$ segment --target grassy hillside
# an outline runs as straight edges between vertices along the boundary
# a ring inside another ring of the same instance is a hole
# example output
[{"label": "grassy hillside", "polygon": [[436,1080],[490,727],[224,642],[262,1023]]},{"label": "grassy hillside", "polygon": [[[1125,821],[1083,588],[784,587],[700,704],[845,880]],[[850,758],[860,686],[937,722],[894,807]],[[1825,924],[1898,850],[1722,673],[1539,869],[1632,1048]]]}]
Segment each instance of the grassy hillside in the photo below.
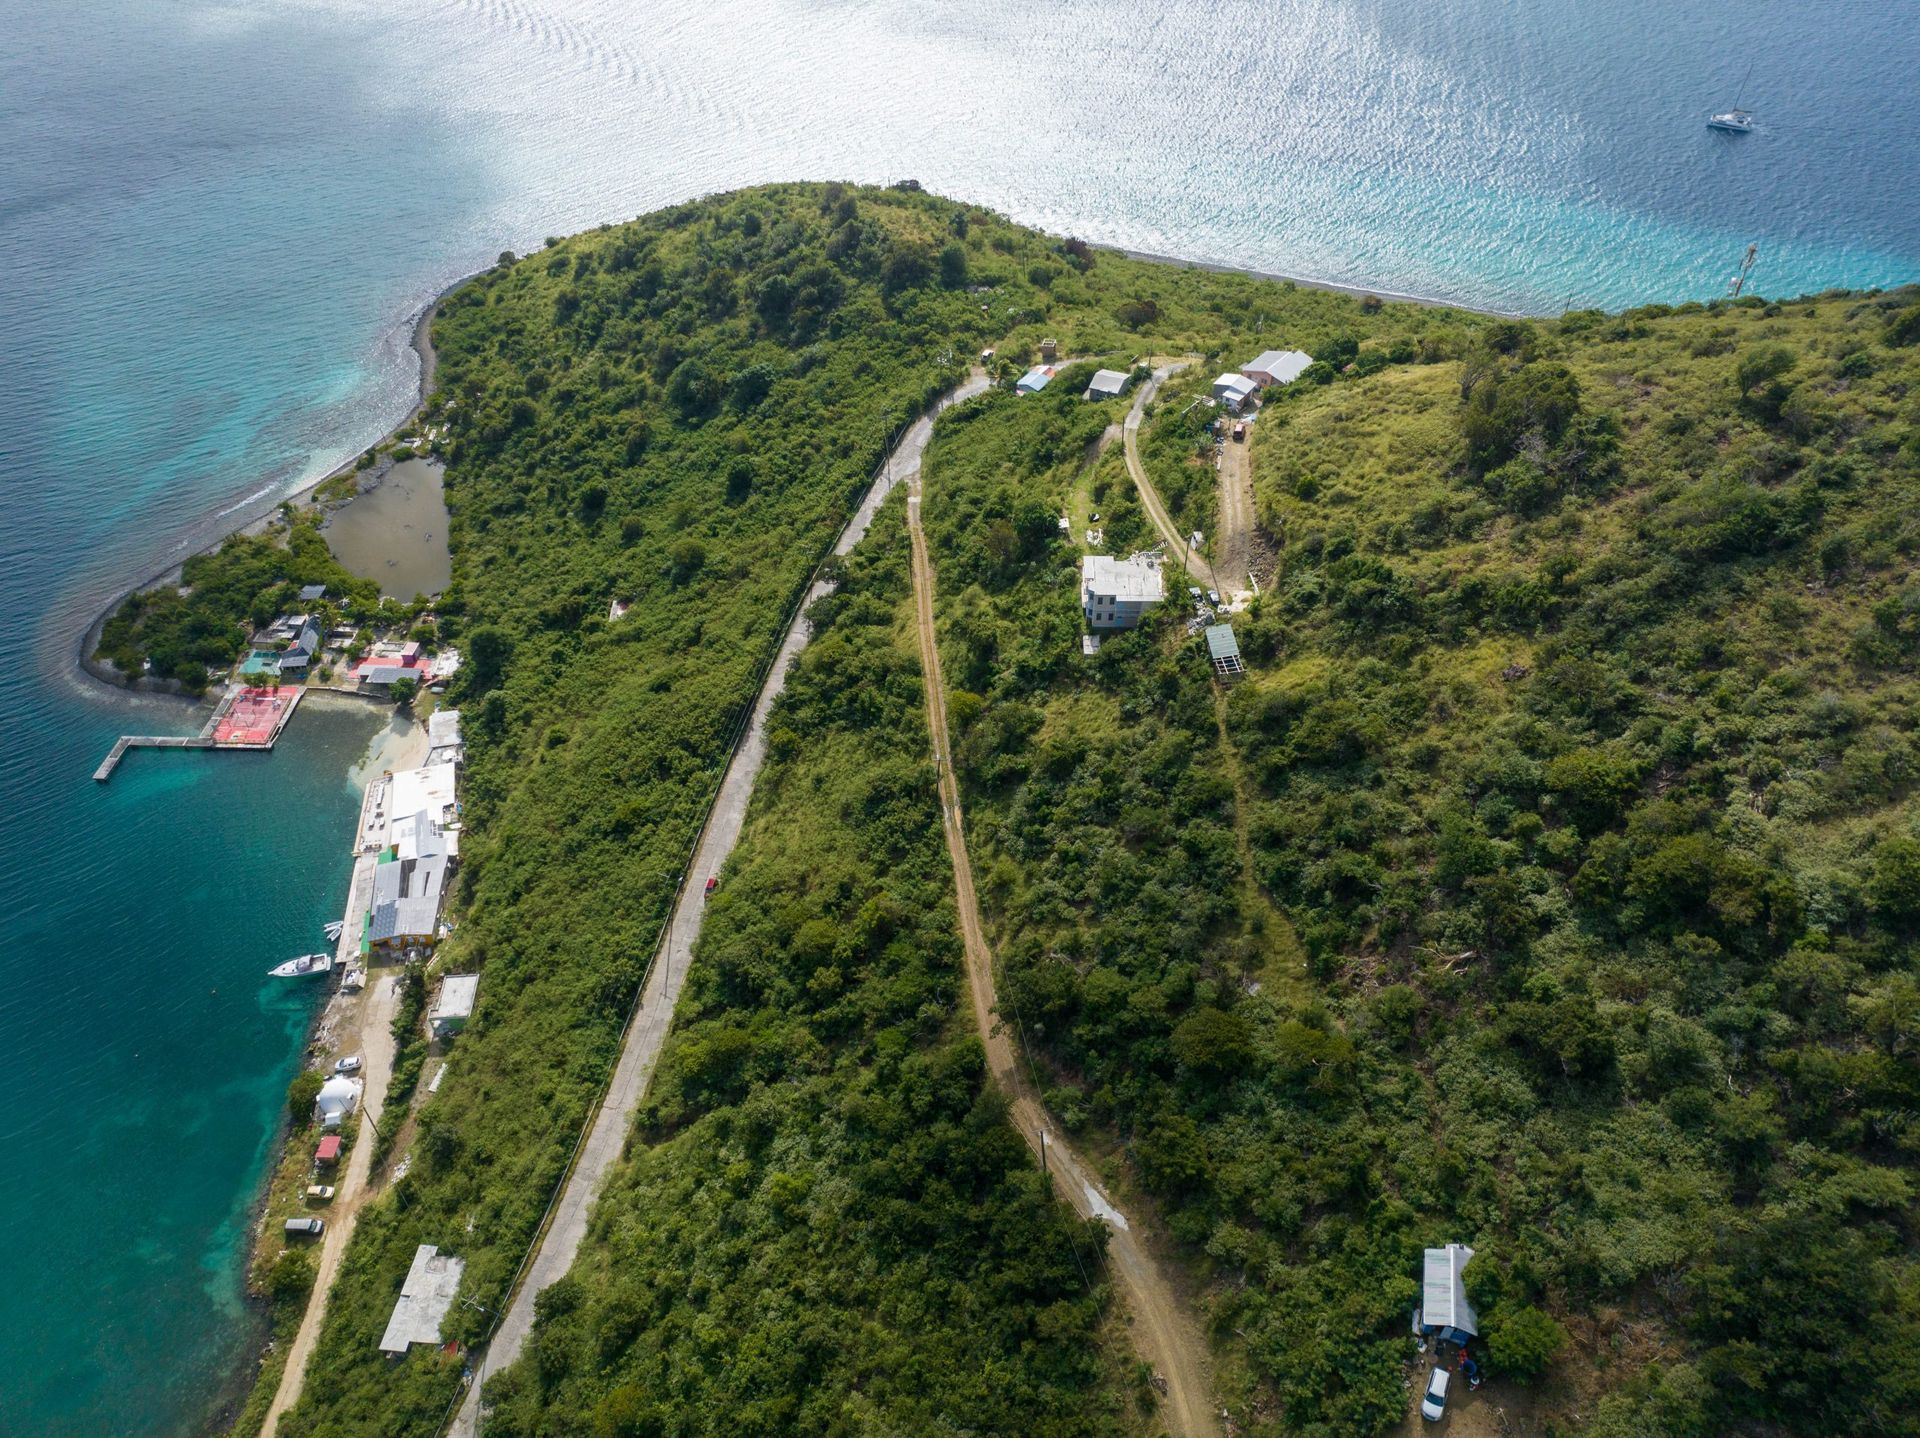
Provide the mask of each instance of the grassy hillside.
[{"label": "grassy hillside", "polygon": [[1052,1196],[985,1082],[983,1056],[963,1007],[949,865],[942,844],[906,590],[906,546],[897,496],[835,596],[815,607],[818,629],[772,719],[772,759],[755,791],[753,814],[707,918],[676,1025],[628,1164],[602,1199],[582,1263],[543,1298],[530,1356],[491,1384],[492,1433],[819,1434],[969,1432],[1068,1435],[1128,1433],[1135,1422],[1128,1383],[1103,1331],[1102,1227],[1078,1222]]},{"label": "grassy hillside", "polygon": [[[601,1083],[724,755],[789,611],[893,434],[991,338],[1014,363],[1045,334],[1080,353],[1195,343],[1218,327],[1217,310],[1260,289],[1251,282],[1120,263],[917,192],[802,185],[743,192],[579,236],[499,265],[443,302],[433,328],[441,367],[427,417],[446,424],[454,583],[436,608],[468,661],[452,699],[466,712],[463,862],[445,968],[482,973],[481,1004],[437,1094],[419,1099],[409,1175],[362,1215],[290,1434],[415,1434],[432,1428],[458,1389],[460,1360],[421,1353],[392,1365],[374,1347],[416,1243],[431,1242],[468,1259],[448,1338],[474,1340],[502,1303]],[[1027,1223],[1006,1152],[971,1132],[978,1193]],[[908,1033],[954,1069],[928,1118],[971,1100],[978,1081],[959,1048],[931,1030]],[[1055,1281],[1044,1262],[992,1299],[980,1323],[1025,1322],[1023,1303]],[[704,1153],[683,1142],[634,1183],[692,1183]],[[1098,1301],[1048,1318],[1041,1359],[1098,1315]],[[1150,340],[1128,328],[1129,304],[1158,295]],[[1032,1383],[1070,1395],[1088,1380],[1071,1364]],[[1014,1271],[1032,1267],[991,1223],[984,1231]],[[979,1239],[946,1209],[941,1242]],[[943,984],[938,958],[921,982]]]},{"label": "grassy hillside", "polygon": [[[928,461],[929,506],[954,681],[982,886],[1001,934],[1008,1004],[1050,1071],[1056,1113],[1112,1140],[1211,1285],[1215,1328],[1239,1357],[1230,1397],[1253,1431],[1373,1434],[1399,1420],[1420,1247],[1466,1240],[1497,1385],[1529,1384],[1528,1423],[1597,1433],[1882,1432],[1906,1427],[1920,1373],[1905,1343],[1920,1289],[1913,1249],[1920,810],[1914,799],[1920,469],[1914,293],[1455,326],[1438,317],[1409,355],[1387,309],[1344,373],[1312,374],[1254,426],[1257,499],[1281,551],[1279,586],[1236,624],[1253,673],[1229,698],[1211,690],[1203,650],[1173,614],[1080,658],[1069,547],[1019,513],[1048,514],[1074,490],[1074,465],[1045,445],[1045,404],[994,397],[954,416]],[[990,542],[996,516],[1030,539],[1016,551]]]}]

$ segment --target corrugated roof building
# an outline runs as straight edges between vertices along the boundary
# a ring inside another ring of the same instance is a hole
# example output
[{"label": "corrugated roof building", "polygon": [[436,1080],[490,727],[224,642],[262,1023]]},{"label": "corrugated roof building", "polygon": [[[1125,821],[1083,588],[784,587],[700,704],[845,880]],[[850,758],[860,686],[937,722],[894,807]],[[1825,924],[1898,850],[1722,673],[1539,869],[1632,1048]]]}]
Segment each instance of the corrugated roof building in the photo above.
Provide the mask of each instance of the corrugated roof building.
[{"label": "corrugated roof building", "polygon": [[1450,1244],[1442,1248],[1424,1249],[1422,1303],[1415,1315],[1414,1331],[1421,1333],[1437,1333],[1442,1340],[1461,1343],[1478,1332],[1478,1319],[1465,1294],[1463,1271],[1475,1253],[1471,1248],[1458,1244]]},{"label": "corrugated roof building", "polygon": [[378,1347],[389,1355],[404,1355],[412,1343],[439,1344],[442,1324],[455,1299],[464,1270],[464,1259],[439,1252],[436,1246],[419,1245]]},{"label": "corrugated roof building", "polygon": [[1241,368],[1241,374],[1262,386],[1284,385],[1293,381],[1312,364],[1312,357],[1304,352],[1291,350],[1268,350]]}]

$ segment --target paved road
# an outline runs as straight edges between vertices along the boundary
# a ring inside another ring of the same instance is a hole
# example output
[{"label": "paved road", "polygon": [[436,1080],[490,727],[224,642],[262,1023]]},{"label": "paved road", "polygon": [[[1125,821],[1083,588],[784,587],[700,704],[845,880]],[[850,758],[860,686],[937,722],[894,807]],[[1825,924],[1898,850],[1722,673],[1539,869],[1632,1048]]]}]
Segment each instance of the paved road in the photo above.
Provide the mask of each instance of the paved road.
[{"label": "paved road", "polygon": [[[1192,360],[1178,360],[1158,366],[1140,389],[1123,425],[1124,449],[1127,466],[1151,522],[1167,544],[1168,565],[1178,562],[1187,549],[1186,538],[1174,523],[1148,477],[1140,458],[1137,438],[1145,408],[1167,378],[1190,365]],[[1216,577],[1214,569],[1203,556],[1196,552],[1186,555],[1186,568],[1200,587],[1227,592]]]},{"label": "paved road", "polygon": [[[295,1334],[275,1397],[260,1430],[264,1438],[273,1438],[280,1417],[299,1400],[308,1360],[323,1324],[333,1284],[363,1203],[375,1140],[372,1124],[380,1119],[392,1069],[393,1052],[392,1025],[397,1005],[397,979],[390,974],[375,979],[366,998],[361,1021],[364,1087],[359,1135],[349,1155],[345,1174],[338,1182],[335,1200],[324,1210],[326,1225],[317,1253],[315,1282],[300,1327]],[[358,864],[347,919],[357,920],[352,903],[362,898]],[[349,922],[350,935],[357,941],[358,922]]]},{"label": "paved road", "polygon": [[1010,1097],[1010,1117],[1030,1148],[1047,1164],[1065,1198],[1078,1215],[1103,1219],[1111,1231],[1107,1257],[1135,1321],[1130,1335],[1142,1359],[1167,1382],[1163,1416],[1175,1433],[1194,1438],[1221,1432],[1211,1398],[1209,1355],[1201,1333],[1131,1223],[1091,1177],[1091,1171],[1055,1131],[1019,1063],[1010,1037],[997,1019],[992,954],[984,934],[967,851],[958,788],[953,771],[932,603],[934,581],[920,520],[922,498],[917,468],[910,481],[908,508],[916,618],[945,833],[953,869],[972,1008],[994,1082]]},{"label": "paved road", "polygon": [[[720,791],[626,1039],[610,1086],[534,1258],[476,1372],[452,1426],[455,1438],[468,1438],[479,1430],[481,1388],[486,1377],[518,1359],[530,1334],[535,1296],[564,1275],[576,1259],[595,1198],[622,1151],[633,1113],[645,1095],[672,1019],[704,915],[706,878],[717,875],[739,838],[753,784],[765,758],[767,717],[794,659],[810,638],[804,611],[830,587],[817,582],[787,633],[754,707],[750,726],[730,762]],[[912,425],[891,454],[888,468],[873,486],[835,545],[834,553],[845,556],[865,534],[883,499],[902,478],[916,473],[933,428],[931,415]],[[987,380],[978,375],[941,399],[938,409],[984,391]]]}]

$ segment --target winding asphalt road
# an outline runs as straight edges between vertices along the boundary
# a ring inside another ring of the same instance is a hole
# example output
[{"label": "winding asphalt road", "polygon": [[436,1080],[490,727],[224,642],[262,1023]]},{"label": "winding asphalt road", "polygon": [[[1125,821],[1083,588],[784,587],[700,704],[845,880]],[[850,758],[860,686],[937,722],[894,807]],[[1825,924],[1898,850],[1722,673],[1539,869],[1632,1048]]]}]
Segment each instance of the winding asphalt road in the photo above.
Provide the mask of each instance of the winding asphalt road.
[{"label": "winding asphalt road", "polygon": [[[639,1008],[627,1031],[614,1076],[533,1258],[487,1350],[478,1359],[475,1376],[449,1431],[458,1438],[469,1438],[478,1431],[484,1378],[517,1360],[531,1331],[535,1297],[571,1269],[587,1229],[591,1209],[609,1171],[620,1157],[635,1109],[645,1096],[673,1016],[705,913],[705,880],[718,874],[739,839],[754,781],[765,759],[767,718],[786,681],[790,666],[810,637],[805,611],[832,586],[816,581],[788,631],[756,701],[749,728],[734,753],[650,973]],[[988,381],[977,375],[943,396],[932,412],[913,423],[895,447],[885,468],[838,539],[833,553],[844,556],[863,538],[882,502],[903,476],[917,473],[938,411],[984,391]]]}]

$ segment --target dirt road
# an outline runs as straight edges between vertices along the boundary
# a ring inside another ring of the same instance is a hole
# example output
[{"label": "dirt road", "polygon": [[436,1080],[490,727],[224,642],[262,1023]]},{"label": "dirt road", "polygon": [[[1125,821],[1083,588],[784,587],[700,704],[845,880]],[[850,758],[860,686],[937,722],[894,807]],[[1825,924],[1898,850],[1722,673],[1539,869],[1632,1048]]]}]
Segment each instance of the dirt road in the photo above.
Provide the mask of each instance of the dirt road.
[{"label": "dirt road", "polygon": [[[475,1376],[449,1430],[459,1438],[469,1438],[479,1430],[484,1379],[519,1358],[530,1335],[536,1296],[570,1270],[585,1234],[592,1206],[609,1170],[620,1157],[633,1113],[645,1095],[670,1025],[704,916],[706,879],[718,875],[740,836],[753,784],[765,758],[767,714],[784,687],[790,666],[811,635],[804,613],[830,586],[816,582],[790,627],[758,696],[748,728],[730,762],[635,1015],[628,1029],[612,1080],[554,1210],[553,1216],[489,1346],[477,1359]],[[865,534],[882,500],[903,475],[915,472],[932,431],[931,414],[909,427],[834,548],[844,556]],[[979,375],[944,395],[934,412],[984,391],[987,380]]]},{"label": "dirt road", "polygon": [[[1078,1215],[1103,1219],[1111,1230],[1108,1255],[1117,1286],[1134,1318],[1131,1336],[1139,1354],[1168,1385],[1161,1414],[1174,1433],[1193,1437],[1220,1433],[1211,1394],[1210,1361],[1203,1337],[1125,1215],[1114,1206],[1066,1141],[1055,1132],[1018,1062],[1011,1040],[997,1021],[992,954],[984,936],[964,835],[959,793],[953,771],[932,604],[934,581],[920,520],[921,486],[917,470],[909,480],[908,511],[916,617],[945,834],[953,868],[972,1007],[993,1079],[1010,1098],[1010,1117],[1030,1148],[1043,1158],[1063,1195]],[[1127,430],[1130,454],[1133,426]]]},{"label": "dirt road", "polygon": [[1219,497],[1219,522],[1214,544],[1215,572],[1222,582],[1217,586],[1227,599],[1252,592],[1255,516],[1249,439],[1236,442],[1229,436],[1222,448],[1218,475]]},{"label": "dirt road", "polygon": [[[1191,364],[1192,360],[1177,360],[1158,366],[1138,392],[1123,425],[1124,449],[1127,466],[1151,523],[1166,543],[1169,567],[1179,562],[1187,550],[1186,537],[1176,526],[1148,477],[1139,454],[1138,433],[1146,407],[1166,379]],[[1186,554],[1185,564],[1195,583],[1204,588],[1227,592],[1216,576],[1215,568],[1198,552]]]},{"label": "dirt road", "polygon": [[368,1198],[366,1190],[375,1140],[373,1126],[380,1118],[391,1074],[394,1047],[391,1032],[397,1001],[397,978],[391,973],[375,979],[366,998],[361,1021],[364,1090],[359,1134],[348,1157],[346,1172],[338,1182],[336,1196],[324,1214],[326,1225],[316,1256],[316,1277],[304,1316],[291,1344],[278,1389],[261,1427],[262,1438],[273,1438],[279,1418],[297,1402],[302,1390],[306,1367],[325,1317],[332,1287],[360,1209]]}]

